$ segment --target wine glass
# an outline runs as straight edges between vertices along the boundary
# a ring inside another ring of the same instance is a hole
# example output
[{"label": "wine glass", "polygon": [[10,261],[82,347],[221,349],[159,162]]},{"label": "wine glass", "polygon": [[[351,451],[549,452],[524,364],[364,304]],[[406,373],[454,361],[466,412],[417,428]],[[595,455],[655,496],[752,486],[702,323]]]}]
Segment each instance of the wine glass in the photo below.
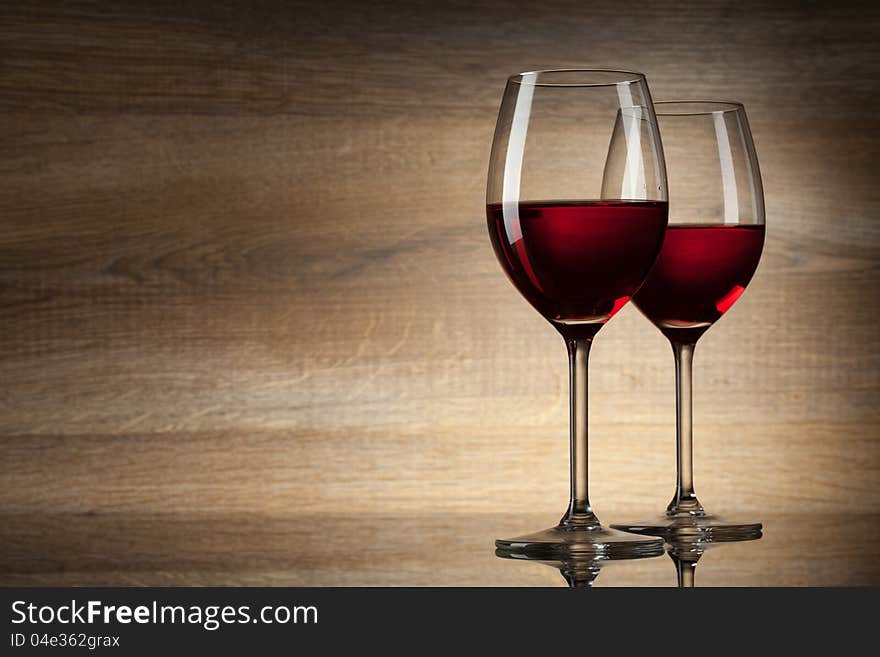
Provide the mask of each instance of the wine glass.
[{"label": "wine glass", "polygon": [[513,284],[532,306],[562,334],[568,349],[570,372],[570,422],[571,492],[569,508],[557,526],[530,535],[496,541],[497,548],[529,555],[592,554],[614,559],[662,553],[662,541],[603,528],[591,508],[587,488],[587,365],[593,337],[639,288],[660,251],[667,222],[666,177],[663,152],[647,82],[642,74],[624,71],[568,69],[526,72],[509,77],[498,116],[489,166],[487,193],[488,227],[495,254]]},{"label": "wine glass", "polygon": [[635,306],[671,341],[675,359],[677,431],[677,490],[664,515],[645,522],[613,524],[617,528],[639,533],[664,536],[685,534],[716,540],[740,540],[761,537],[761,523],[725,519],[705,512],[694,491],[692,448],[692,361],[696,341],[740,298],[757,267],[763,247],[765,215],[761,176],[744,106],[736,102],[696,101],[665,101],[654,104],[664,142],[667,166],[672,180],[670,221],[661,253],[647,280],[634,297]]}]

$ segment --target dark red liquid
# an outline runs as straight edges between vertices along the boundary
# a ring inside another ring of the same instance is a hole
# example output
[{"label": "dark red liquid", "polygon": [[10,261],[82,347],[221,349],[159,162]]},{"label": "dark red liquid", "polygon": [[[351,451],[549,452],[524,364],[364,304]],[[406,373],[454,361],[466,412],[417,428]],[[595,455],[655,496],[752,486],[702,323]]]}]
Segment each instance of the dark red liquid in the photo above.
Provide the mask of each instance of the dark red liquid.
[{"label": "dark red liquid", "polygon": [[647,280],[635,296],[634,301],[641,311],[671,340],[684,343],[693,343],[736,302],[747,286],[759,262],[764,240],[764,225],[729,224],[695,225],[669,225],[661,252]]},{"label": "dark red liquid", "polygon": [[602,325],[626,303],[642,283],[660,250],[667,222],[667,202],[611,201],[541,201],[507,205],[493,204],[487,207],[488,225],[496,255],[513,283],[525,298],[565,336],[592,338]]}]

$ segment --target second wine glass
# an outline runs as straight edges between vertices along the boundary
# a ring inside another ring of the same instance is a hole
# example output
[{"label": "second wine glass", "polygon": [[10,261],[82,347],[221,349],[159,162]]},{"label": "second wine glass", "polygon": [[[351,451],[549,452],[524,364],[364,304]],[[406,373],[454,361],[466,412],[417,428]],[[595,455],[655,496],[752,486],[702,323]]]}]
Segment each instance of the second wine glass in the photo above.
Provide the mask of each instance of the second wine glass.
[{"label": "second wine glass", "polygon": [[664,515],[647,521],[611,525],[628,531],[661,536],[682,535],[714,540],[743,540],[761,537],[761,524],[723,518],[707,513],[695,495],[693,478],[692,405],[692,361],[696,342],[742,295],[758,265],[764,242],[764,201],[758,161],[744,107],[736,102],[696,101],[664,101],[654,104],[663,136],[667,163],[672,181],[670,220],[662,251],[646,282],[634,297],[635,306],[670,340],[675,358],[675,380],[677,427],[677,489]]},{"label": "second wine glass", "polygon": [[591,508],[587,487],[587,360],[593,337],[639,288],[659,253],[667,223],[665,163],[650,94],[644,75],[623,71],[590,70],[553,70],[524,73],[509,77],[498,117],[490,161],[487,194],[488,229],[498,261],[520,293],[564,338],[570,360],[570,438],[571,480],[569,508],[557,526],[529,535],[495,541],[503,551],[530,554],[597,554],[609,559],[662,554],[662,541],[603,528]]}]

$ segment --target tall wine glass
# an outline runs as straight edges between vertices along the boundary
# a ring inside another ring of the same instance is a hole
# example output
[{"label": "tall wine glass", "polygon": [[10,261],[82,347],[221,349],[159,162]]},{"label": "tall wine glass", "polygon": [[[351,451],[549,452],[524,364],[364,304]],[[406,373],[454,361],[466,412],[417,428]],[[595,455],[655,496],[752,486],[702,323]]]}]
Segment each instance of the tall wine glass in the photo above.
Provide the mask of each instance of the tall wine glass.
[{"label": "tall wine glass", "polygon": [[645,283],[633,299],[638,308],[670,340],[675,358],[677,430],[677,490],[664,515],[644,522],[613,524],[627,531],[664,536],[685,534],[715,540],[742,540],[761,536],[761,523],[722,519],[706,512],[694,493],[692,445],[692,362],[696,341],[740,298],[758,265],[764,242],[765,211],[760,171],[744,107],[736,102],[695,101],[672,101],[655,103],[671,179],[670,221],[661,254]]},{"label": "tall wine glass", "polygon": [[497,259],[520,294],[561,333],[568,348],[571,392],[570,415],[571,496],[568,509],[557,526],[530,535],[496,541],[497,548],[525,554],[598,554],[607,559],[662,554],[661,541],[603,528],[590,507],[587,487],[587,361],[592,338],[639,288],[660,251],[667,222],[666,177],[663,153],[649,90],[643,74],[603,70],[551,70],[522,73],[508,78],[497,122],[488,175],[487,202],[488,228]]}]

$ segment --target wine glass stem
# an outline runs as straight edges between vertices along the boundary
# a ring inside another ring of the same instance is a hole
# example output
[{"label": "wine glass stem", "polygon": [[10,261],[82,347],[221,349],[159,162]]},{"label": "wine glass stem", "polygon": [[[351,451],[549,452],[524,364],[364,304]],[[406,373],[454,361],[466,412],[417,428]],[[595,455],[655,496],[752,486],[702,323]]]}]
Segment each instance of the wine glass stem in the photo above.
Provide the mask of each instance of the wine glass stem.
[{"label": "wine glass stem", "polygon": [[676,384],[675,388],[676,398],[677,460],[677,484],[675,496],[667,509],[667,516],[686,515],[699,516],[704,515],[704,511],[694,492],[693,475],[692,394],[692,368],[694,344],[672,342],[675,359]]},{"label": "wine glass stem", "polygon": [[588,362],[591,340],[582,338],[567,338],[570,372],[570,447],[571,491],[569,509],[559,524],[573,528],[594,529],[600,527],[599,522],[590,506],[588,493]]},{"label": "wine glass stem", "polygon": [[674,558],[677,572],[678,584],[678,588],[695,588],[695,583],[694,579],[695,575],[696,562],[692,561],[686,561]]}]

